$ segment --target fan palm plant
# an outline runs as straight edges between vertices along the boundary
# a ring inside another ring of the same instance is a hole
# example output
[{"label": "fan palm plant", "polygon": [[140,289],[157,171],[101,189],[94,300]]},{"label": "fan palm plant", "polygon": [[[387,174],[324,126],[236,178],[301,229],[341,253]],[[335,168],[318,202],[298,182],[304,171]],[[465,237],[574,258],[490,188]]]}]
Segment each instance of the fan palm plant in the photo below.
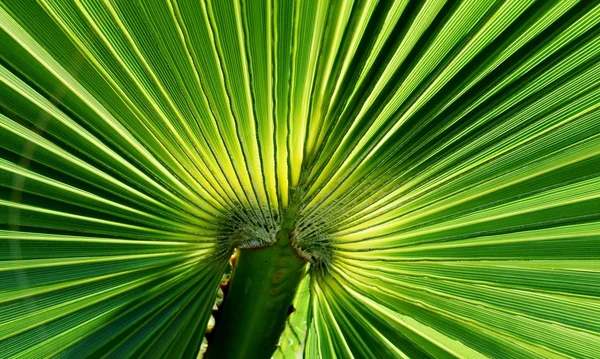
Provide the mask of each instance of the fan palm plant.
[{"label": "fan palm plant", "polygon": [[287,358],[599,358],[600,350],[600,4],[596,1],[468,0],[464,1],[112,0],[0,0],[0,212],[0,358],[80,357]]}]

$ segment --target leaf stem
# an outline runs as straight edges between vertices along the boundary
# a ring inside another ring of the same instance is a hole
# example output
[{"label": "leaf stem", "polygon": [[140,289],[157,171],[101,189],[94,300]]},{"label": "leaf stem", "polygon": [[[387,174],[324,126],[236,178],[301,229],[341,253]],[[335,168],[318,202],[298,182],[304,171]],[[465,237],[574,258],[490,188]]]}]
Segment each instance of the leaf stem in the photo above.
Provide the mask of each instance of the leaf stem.
[{"label": "leaf stem", "polygon": [[293,232],[298,209],[298,201],[292,201],[281,224],[276,243],[269,247],[256,249],[239,249],[239,257],[236,262],[228,294],[224,304],[223,311],[215,328],[214,334],[211,338],[205,358],[210,359],[238,359],[249,358],[253,359],[270,358],[276,349],[279,338],[285,326],[289,308],[292,303],[299,284],[306,272],[306,262],[300,258],[292,247],[290,237]]}]

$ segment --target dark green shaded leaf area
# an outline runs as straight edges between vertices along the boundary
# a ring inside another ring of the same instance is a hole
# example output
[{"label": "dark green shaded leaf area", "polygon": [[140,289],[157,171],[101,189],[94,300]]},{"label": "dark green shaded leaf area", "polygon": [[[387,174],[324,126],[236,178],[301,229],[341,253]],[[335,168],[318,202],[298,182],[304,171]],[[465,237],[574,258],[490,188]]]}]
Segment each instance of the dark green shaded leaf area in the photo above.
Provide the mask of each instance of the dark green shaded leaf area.
[{"label": "dark green shaded leaf area", "polygon": [[197,358],[232,249],[270,246],[275,241],[290,207],[297,213],[289,230],[291,244],[310,267],[301,282],[274,358],[600,358],[600,4],[596,1],[469,0],[461,1],[314,0],[0,0],[0,358],[101,358]]}]

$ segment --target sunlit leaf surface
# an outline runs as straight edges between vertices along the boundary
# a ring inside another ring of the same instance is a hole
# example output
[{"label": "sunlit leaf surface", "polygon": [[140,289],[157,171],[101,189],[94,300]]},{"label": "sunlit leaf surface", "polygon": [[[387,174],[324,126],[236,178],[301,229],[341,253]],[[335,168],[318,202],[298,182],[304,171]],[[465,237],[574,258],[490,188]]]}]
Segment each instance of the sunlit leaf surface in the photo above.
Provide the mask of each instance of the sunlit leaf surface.
[{"label": "sunlit leaf surface", "polygon": [[0,0],[0,357],[196,357],[232,247],[270,244],[294,192],[302,196],[294,244],[311,262],[310,277],[302,285],[275,358],[465,358],[599,358],[600,350],[600,6],[597,1],[546,1],[514,0],[425,1],[135,0]]}]

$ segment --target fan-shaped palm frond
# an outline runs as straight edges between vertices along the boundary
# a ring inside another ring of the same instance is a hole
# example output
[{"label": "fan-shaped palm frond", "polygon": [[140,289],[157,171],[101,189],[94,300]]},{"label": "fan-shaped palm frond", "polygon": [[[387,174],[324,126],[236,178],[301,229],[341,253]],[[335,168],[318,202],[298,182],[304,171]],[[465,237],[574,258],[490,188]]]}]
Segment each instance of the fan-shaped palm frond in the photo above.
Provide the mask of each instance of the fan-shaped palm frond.
[{"label": "fan-shaped palm frond", "polygon": [[[196,357],[205,340],[208,357],[341,358],[599,358],[600,350],[600,4],[596,1],[471,0],[441,1],[131,0],[0,0],[0,221],[5,225],[0,232],[0,358],[67,357]],[[211,335],[204,334],[235,248],[240,253]],[[287,316],[292,298],[295,312]]]}]

